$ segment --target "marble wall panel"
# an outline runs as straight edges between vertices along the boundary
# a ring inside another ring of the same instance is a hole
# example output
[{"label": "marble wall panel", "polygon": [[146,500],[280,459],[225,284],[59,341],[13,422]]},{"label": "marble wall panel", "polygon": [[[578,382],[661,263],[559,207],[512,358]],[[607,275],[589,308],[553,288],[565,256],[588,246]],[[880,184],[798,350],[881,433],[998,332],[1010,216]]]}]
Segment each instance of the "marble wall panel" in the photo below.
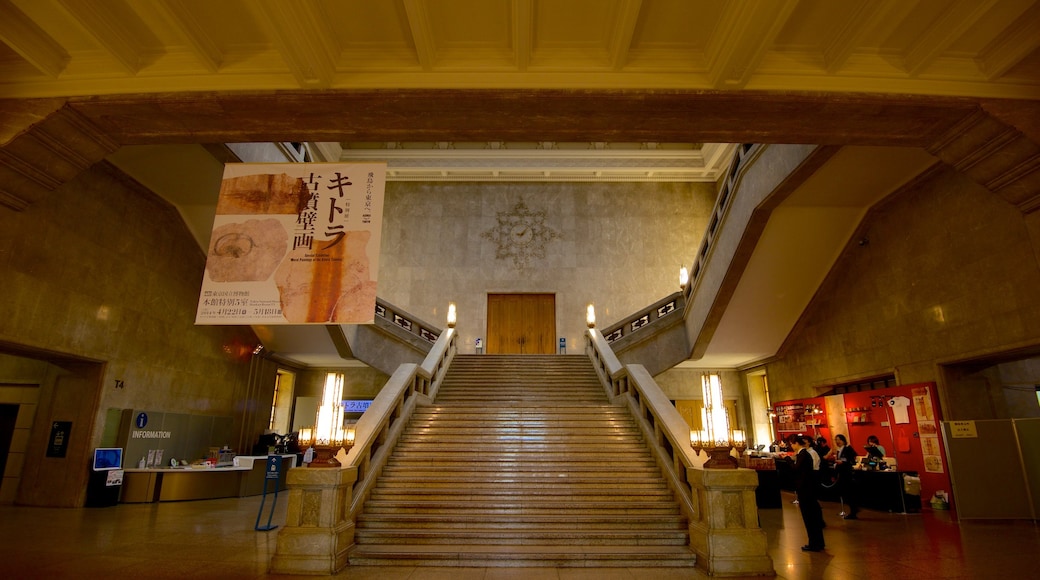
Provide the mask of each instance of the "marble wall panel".
[{"label": "marble wall panel", "polygon": [[[715,197],[715,184],[595,183],[394,183],[387,184],[378,296],[426,320],[442,324],[447,303],[457,303],[460,353],[474,353],[474,338],[486,336],[487,293],[554,293],[556,297],[557,336],[566,337],[571,348],[582,348],[585,305],[594,302],[601,325],[612,322],[677,290],[679,266],[689,265],[704,232]],[[541,226],[537,247],[541,252],[522,253],[503,233],[501,224],[511,219],[534,221]]]},{"label": "marble wall panel", "polygon": [[[173,412],[231,415],[236,411],[236,390],[245,384],[250,350],[258,342],[249,327],[196,327],[193,322],[205,257],[174,208],[105,164],[96,165],[22,212],[0,210],[0,320],[0,343],[107,362],[98,408],[153,408]],[[92,438],[96,444],[103,427],[96,424]],[[123,380],[123,388],[113,388],[116,379]]]},{"label": "marble wall panel", "polygon": [[861,246],[853,242],[843,253],[774,363],[767,367],[773,401],[813,396],[817,388],[874,375],[894,372],[901,384],[940,380],[938,363],[981,353],[990,353],[1040,343],[1040,274],[1035,226],[1039,214],[1023,215],[1016,207],[948,168],[874,209],[865,220],[861,235],[870,242]]}]

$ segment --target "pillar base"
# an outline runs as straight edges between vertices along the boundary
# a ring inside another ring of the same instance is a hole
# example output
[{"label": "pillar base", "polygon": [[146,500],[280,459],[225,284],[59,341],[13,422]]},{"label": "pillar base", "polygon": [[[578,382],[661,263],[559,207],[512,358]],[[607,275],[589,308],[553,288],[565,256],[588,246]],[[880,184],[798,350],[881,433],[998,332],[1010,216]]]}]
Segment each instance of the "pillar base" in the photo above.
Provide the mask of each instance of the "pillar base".
[{"label": "pillar base", "polygon": [[697,555],[697,566],[711,576],[775,576],[773,563],[767,552],[767,539],[764,531],[760,528],[754,490],[758,487],[757,474],[751,469],[737,469],[708,470],[690,468],[687,472],[687,478],[699,510],[699,518],[689,523],[690,547]]},{"label": "pillar base", "polygon": [[289,491],[288,512],[285,526],[279,530],[270,570],[274,574],[323,575],[334,575],[348,565],[347,552],[354,542],[355,523],[349,518],[352,488],[357,478],[357,468],[337,469],[323,469],[293,468],[287,474],[287,486]]}]

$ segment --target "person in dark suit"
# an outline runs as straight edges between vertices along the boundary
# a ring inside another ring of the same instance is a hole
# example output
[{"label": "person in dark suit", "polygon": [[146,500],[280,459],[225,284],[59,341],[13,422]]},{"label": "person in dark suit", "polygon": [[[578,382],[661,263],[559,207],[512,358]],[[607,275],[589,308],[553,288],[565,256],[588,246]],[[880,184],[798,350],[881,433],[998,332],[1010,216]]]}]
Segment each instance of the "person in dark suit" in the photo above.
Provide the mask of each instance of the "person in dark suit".
[{"label": "person in dark suit", "polygon": [[858,519],[858,492],[854,469],[857,458],[857,453],[847,442],[846,436],[839,434],[834,437],[835,445],[834,452],[835,468],[838,478],[837,483],[839,494],[848,508],[842,517],[847,520],[853,520]]},{"label": "person in dark suit", "polygon": [[813,459],[807,450],[811,443],[809,437],[802,435],[798,435],[792,438],[793,446],[796,452],[794,469],[796,494],[800,511],[808,535],[808,543],[802,547],[802,551],[817,552],[822,551],[825,546],[823,531],[824,522],[820,505],[818,500],[819,488],[819,481],[813,467]]}]

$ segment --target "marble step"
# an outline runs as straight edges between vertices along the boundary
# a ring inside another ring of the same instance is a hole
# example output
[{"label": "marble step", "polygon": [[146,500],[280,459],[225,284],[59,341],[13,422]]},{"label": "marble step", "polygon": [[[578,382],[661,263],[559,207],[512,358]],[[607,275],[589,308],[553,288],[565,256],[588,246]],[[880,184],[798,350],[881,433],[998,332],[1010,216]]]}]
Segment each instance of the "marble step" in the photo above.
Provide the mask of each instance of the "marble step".
[{"label": "marble step", "polygon": [[432,515],[479,515],[486,518],[506,516],[511,518],[521,516],[565,516],[576,517],[592,515],[605,516],[652,515],[671,516],[679,515],[678,506],[673,502],[656,501],[638,503],[634,501],[620,507],[616,498],[605,500],[572,500],[563,505],[559,502],[534,499],[498,498],[494,500],[470,501],[460,505],[458,499],[420,500],[398,499],[370,499],[366,502],[364,514],[371,516],[384,514],[399,515],[403,514]]},{"label": "marble step", "polygon": [[640,529],[635,531],[585,529],[580,527],[571,529],[555,529],[544,526],[534,529],[513,530],[503,526],[453,530],[439,529],[407,528],[389,530],[371,529],[355,529],[355,541],[359,544],[373,543],[386,544],[484,544],[503,545],[536,543],[540,544],[589,545],[684,545],[686,541],[686,530],[677,531]]},{"label": "marble step", "polygon": [[498,546],[460,544],[433,546],[383,545],[356,545],[348,555],[351,565],[360,566],[394,565],[403,566],[503,567],[614,568],[664,567],[691,568],[695,565],[695,555],[685,546],[565,546],[528,544],[508,547],[507,551]]},{"label": "marble step", "polygon": [[[607,513],[603,514],[576,514],[556,515],[508,514],[508,525],[519,529],[543,526],[557,526],[613,529],[620,525],[633,528],[680,530],[685,528],[685,520],[680,515],[650,514],[628,514]],[[362,514],[357,519],[357,526],[370,528],[438,526],[449,528],[469,528],[485,526],[491,521],[496,521],[486,514],[469,512],[453,514],[416,514],[412,513],[382,514],[377,518]]]}]

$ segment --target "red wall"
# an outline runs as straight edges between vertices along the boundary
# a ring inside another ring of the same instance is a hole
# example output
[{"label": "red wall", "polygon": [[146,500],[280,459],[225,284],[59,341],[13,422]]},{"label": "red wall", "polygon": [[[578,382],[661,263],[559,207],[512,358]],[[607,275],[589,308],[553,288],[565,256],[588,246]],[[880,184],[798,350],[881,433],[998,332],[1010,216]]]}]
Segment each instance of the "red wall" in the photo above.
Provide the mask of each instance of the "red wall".
[{"label": "red wall", "polygon": [[[952,495],[948,467],[940,430],[941,417],[935,383],[921,383],[874,390],[844,394],[844,404],[848,426],[847,438],[859,455],[865,455],[864,446],[869,435],[875,435],[886,450],[886,456],[895,458],[899,471],[916,471],[920,475],[922,486],[922,504],[926,509],[935,491],[941,489]],[[908,423],[897,424],[894,410],[887,405],[887,401],[894,397],[905,397],[911,400],[907,410]],[[942,473],[928,472],[925,467],[925,456],[922,450],[922,435],[930,440],[938,449],[938,461],[932,460],[933,470],[941,466]],[[820,428],[820,432],[833,448],[833,436],[841,431],[829,425]],[[867,408],[869,413],[869,422],[854,422],[854,417],[860,413],[847,411],[858,408]],[[784,402],[777,405],[796,403],[825,405],[824,398],[818,397]],[[824,407],[827,415],[837,410]],[[806,434],[815,434],[812,428],[807,427]],[[781,436],[789,436],[792,432],[781,432]],[[885,403],[878,406],[872,406],[872,402]],[[924,402],[926,398],[930,403],[930,410]],[[918,420],[919,413],[923,415],[922,420]],[[924,432],[919,422],[924,422]]]}]

